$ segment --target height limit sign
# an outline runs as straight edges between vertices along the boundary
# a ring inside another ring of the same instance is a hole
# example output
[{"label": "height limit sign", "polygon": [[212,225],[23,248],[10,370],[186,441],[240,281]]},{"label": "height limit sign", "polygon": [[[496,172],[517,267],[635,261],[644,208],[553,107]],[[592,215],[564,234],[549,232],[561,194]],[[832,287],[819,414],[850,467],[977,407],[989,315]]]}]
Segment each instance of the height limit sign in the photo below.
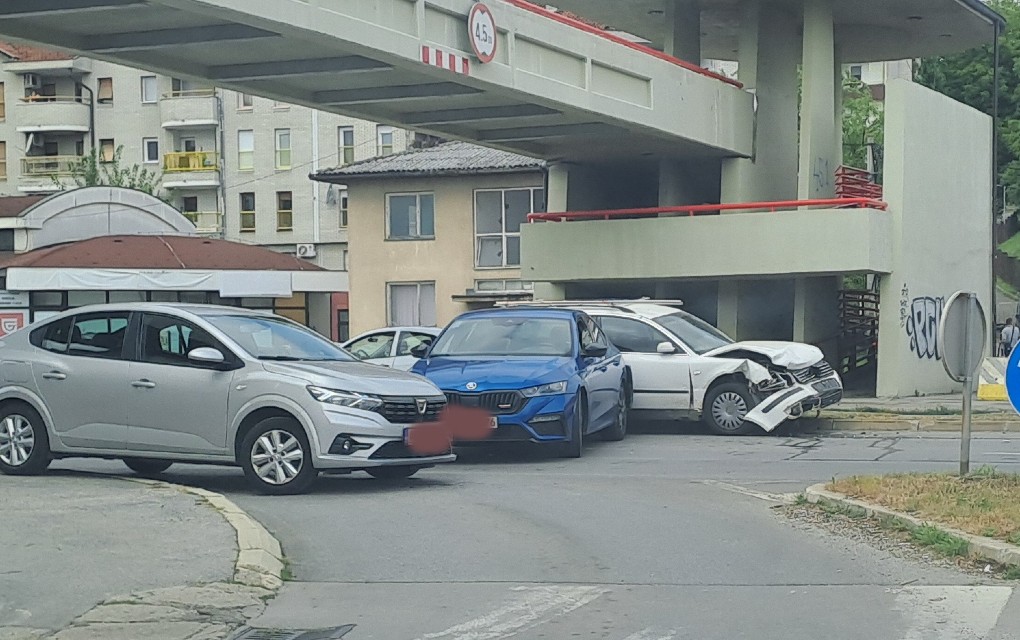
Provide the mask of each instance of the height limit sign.
[{"label": "height limit sign", "polygon": [[491,11],[485,4],[478,2],[473,5],[470,11],[468,21],[470,42],[474,53],[482,63],[492,62],[495,57],[497,46],[497,30],[495,20]]}]

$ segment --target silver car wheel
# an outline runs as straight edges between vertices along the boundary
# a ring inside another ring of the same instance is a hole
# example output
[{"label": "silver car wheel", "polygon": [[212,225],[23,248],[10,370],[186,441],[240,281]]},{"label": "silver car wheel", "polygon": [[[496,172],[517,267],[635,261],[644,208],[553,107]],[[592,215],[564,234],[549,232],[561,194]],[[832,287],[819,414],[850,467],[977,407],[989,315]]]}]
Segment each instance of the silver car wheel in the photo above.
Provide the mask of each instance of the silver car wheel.
[{"label": "silver car wheel", "polygon": [[17,467],[26,463],[31,455],[35,447],[35,435],[34,430],[29,420],[19,414],[12,414],[3,419],[0,423],[0,461],[12,467]]},{"label": "silver car wheel", "polygon": [[300,474],[304,461],[304,453],[299,440],[290,433],[280,430],[271,430],[257,438],[251,452],[251,459],[252,465],[260,479],[270,485],[279,486],[289,483]]},{"label": "silver car wheel", "polygon": [[724,392],[716,397],[711,408],[712,416],[716,424],[721,428],[727,430],[737,430],[743,425],[744,419],[748,412],[747,402],[736,392]]}]

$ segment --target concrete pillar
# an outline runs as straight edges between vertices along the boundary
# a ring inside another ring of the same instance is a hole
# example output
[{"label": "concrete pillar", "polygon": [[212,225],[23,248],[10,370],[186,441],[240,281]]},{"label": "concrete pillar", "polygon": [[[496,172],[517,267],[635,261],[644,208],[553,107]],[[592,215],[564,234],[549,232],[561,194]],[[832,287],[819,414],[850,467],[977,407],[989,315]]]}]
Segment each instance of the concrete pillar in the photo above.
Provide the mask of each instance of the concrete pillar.
[{"label": "concrete pillar", "polygon": [[566,299],[566,292],[565,285],[561,283],[534,282],[534,299],[546,301],[558,301]]},{"label": "concrete pillar", "polygon": [[681,163],[670,159],[662,159],[659,164],[658,189],[658,206],[662,207],[692,204],[697,204],[697,185],[692,183],[697,179],[684,169]]},{"label": "concrete pillar", "polygon": [[721,280],[718,286],[718,304],[717,327],[731,338],[738,339],[739,317],[740,282],[736,280]]},{"label": "concrete pillar", "polygon": [[738,42],[738,80],[756,96],[756,107],[753,155],[751,159],[733,159],[723,160],[722,202],[741,202],[788,200],[797,198],[797,176],[798,78],[797,71],[801,53],[800,41],[794,17],[773,5],[761,8],[756,0],[748,0],[743,6]]},{"label": "concrete pillar", "polygon": [[568,198],[569,170],[567,166],[563,164],[550,164],[547,169],[547,187],[546,192],[547,205],[546,210],[550,212],[564,212],[568,210]]},{"label": "concrete pillar", "polygon": [[697,0],[666,0],[665,20],[667,29],[664,46],[664,52],[675,57],[700,66],[701,62],[701,9]]},{"label": "concrete pillar", "polygon": [[804,7],[804,18],[802,60],[802,84],[799,178],[798,195],[800,199],[821,199],[835,197],[834,172],[838,164],[834,144],[836,137],[835,126],[834,83],[835,51],[833,14],[830,0],[806,0]]},{"label": "concrete pillar", "polygon": [[835,144],[837,163],[837,167],[843,164],[843,128],[844,100],[843,83],[844,73],[842,59],[838,45],[834,51],[834,110]]},{"label": "concrete pillar", "polygon": [[829,362],[835,366],[838,355],[839,315],[838,291],[839,282],[837,277],[814,277],[795,279],[794,297],[793,336],[794,341],[812,344],[820,348]]}]

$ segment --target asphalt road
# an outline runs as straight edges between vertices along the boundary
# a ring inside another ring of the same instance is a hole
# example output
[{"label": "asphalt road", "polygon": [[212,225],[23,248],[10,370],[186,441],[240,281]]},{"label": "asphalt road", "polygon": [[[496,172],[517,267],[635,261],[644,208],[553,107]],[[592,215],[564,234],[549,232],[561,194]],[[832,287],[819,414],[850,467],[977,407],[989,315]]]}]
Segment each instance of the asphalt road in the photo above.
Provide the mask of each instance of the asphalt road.
[{"label": "asphalt road", "polygon": [[[409,480],[388,484],[361,476],[325,477],[309,495],[273,499],[248,493],[238,470],[175,466],[166,479],[226,493],[280,538],[295,576],[257,622],[260,626],[312,628],[354,624],[344,640],[481,640],[501,638],[602,638],[608,640],[730,640],[741,638],[796,640],[1020,639],[1020,599],[1006,582],[976,582],[973,576],[897,558],[865,544],[792,523],[773,508],[767,494],[797,492],[814,483],[849,474],[956,469],[959,441],[949,436],[805,438],[793,437],[724,438],[676,433],[662,426],[631,435],[624,442],[590,444],[581,460],[559,460],[528,449],[468,449],[457,464],[426,470]],[[982,434],[973,443],[974,462],[1020,472],[1020,438]],[[66,461],[61,466],[121,471],[116,463]]]}]

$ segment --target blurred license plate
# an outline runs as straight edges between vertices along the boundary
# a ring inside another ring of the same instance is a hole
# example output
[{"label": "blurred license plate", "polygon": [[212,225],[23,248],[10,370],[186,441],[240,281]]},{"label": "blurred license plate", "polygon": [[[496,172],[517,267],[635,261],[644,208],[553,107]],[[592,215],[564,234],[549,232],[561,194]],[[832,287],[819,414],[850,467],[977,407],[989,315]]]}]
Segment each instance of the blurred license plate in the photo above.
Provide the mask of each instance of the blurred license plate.
[{"label": "blurred license plate", "polygon": [[403,431],[403,444],[408,445],[410,441],[410,437],[411,428],[404,428]]},{"label": "blurred license plate", "polygon": [[489,427],[492,429],[497,429],[498,427],[498,418],[494,416],[489,418]]}]

